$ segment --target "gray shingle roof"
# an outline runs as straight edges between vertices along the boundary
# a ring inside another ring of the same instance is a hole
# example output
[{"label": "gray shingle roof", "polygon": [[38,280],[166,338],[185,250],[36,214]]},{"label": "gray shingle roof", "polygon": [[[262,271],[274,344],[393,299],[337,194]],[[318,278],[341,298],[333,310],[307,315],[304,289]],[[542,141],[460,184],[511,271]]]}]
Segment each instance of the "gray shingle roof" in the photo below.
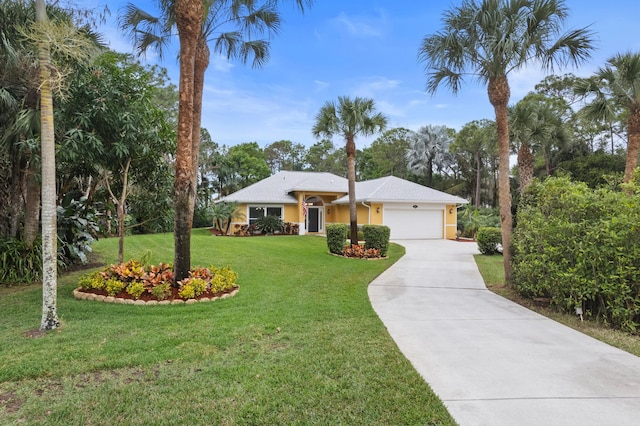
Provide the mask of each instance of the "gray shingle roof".
[{"label": "gray shingle roof", "polygon": [[[223,201],[243,203],[278,204],[296,204],[297,200],[291,193],[295,191],[348,193],[348,180],[330,173],[282,171],[219,200]],[[467,200],[402,179],[392,176],[356,183],[356,194],[357,202],[414,202],[464,204],[468,202]],[[334,201],[338,204],[348,204],[348,194]]]},{"label": "gray shingle roof", "polygon": [[219,201],[237,202],[240,203],[266,203],[289,204],[297,204],[296,198],[290,194],[293,191],[309,191],[343,193],[348,191],[348,180],[330,173],[309,172],[282,171],[273,175],[223,198]]},{"label": "gray shingle roof", "polygon": [[[465,204],[469,202],[465,199],[455,196],[409,181],[393,176],[389,176],[381,178],[356,183],[356,198],[357,202],[417,202],[436,203]],[[344,196],[334,202],[340,204],[348,203],[348,196]]]}]

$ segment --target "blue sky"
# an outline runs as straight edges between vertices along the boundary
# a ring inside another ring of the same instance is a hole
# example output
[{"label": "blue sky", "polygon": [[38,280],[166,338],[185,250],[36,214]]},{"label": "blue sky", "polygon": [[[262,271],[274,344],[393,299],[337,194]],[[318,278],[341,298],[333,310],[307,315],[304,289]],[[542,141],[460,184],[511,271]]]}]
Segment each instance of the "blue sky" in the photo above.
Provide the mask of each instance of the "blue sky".
[{"label": "blue sky", "polygon": [[[389,127],[404,127],[415,130],[424,125],[445,125],[459,130],[463,125],[473,120],[494,117],[484,87],[469,79],[456,97],[443,86],[434,97],[425,92],[426,75],[416,56],[423,37],[441,29],[441,13],[462,0],[317,0],[312,8],[301,14],[286,2],[281,8],[284,21],[281,31],[271,42],[271,57],[267,65],[259,69],[214,56],[205,77],[203,124],[219,144],[234,145],[239,143],[255,141],[264,146],[277,140],[286,139],[309,146],[316,142],[311,133],[315,115],[326,101],[342,96],[361,96],[373,98],[379,110],[389,118]],[[640,51],[640,38],[637,21],[640,16],[640,2],[636,0],[568,0],[565,4],[571,10],[566,29],[588,26],[596,33],[596,49],[591,60],[579,68],[563,70],[582,76],[590,75],[616,52]],[[545,76],[540,70],[533,67],[510,75],[511,102],[515,103]],[[113,49],[131,53],[131,47],[113,21],[127,1],[113,0],[108,3],[113,20],[101,29]],[[178,68],[174,53],[170,53],[160,62],[156,56],[146,57],[147,63],[158,63],[167,68],[174,83],[178,84]],[[155,2],[148,0],[133,0],[137,6],[152,11]],[[373,138],[356,140],[360,148],[369,145]],[[104,0],[88,0],[95,5],[104,4]]]}]

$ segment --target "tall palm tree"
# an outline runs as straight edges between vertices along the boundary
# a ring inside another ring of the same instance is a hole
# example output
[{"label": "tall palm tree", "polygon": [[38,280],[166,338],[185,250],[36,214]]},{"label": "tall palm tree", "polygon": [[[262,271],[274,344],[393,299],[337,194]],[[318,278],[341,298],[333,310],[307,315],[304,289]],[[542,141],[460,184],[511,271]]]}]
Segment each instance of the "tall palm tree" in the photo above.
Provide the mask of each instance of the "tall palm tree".
[{"label": "tall palm tree", "polygon": [[[57,267],[56,196],[55,149],[53,113],[53,100],[51,88],[51,66],[50,51],[47,42],[43,40],[39,43],[38,50],[40,69],[40,81],[41,159],[42,189],[41,193],[42,203],[42,247],[43,269],[42,273],[43,289],[43,295],[42,316],[40,330],[49,330],[56,329],[59,325],[59,320],[57,314]],[[36,0],[36,21],[41,25],[45,25],[48,21],[44,0]]]},{"label": "tall palm tree", "polygon": [[594,95],[593,100],[583,108],[583,112],[587,117],[599,119],[611,122],[616,114],[616,109],[621,108],[627,111],[627,126],[628,138],[626,162],[624,176],[624,183],[629,182],[637,165],[640,146],[640,53],[627,52],[618,54],[608,60],[606,66],[598,70],[594,78],[581,80],[576,84],[575,91],[581,95]]},{"label": "tall palm tree", "polygon": [[313,135],[318,138],[322,137],[331,138],[336,134],[342,136],[346,143],[345,149],[347,157],[347,171],[350,212],[350,236],[351,244],[358,244],[357,217],[355,190],[356,175],[355,160],[356,151],[355,138],[360,135],[369,136],[383,131],[387,124],[387,118],[382,114],[376,111],[375,104],[372,99],[357,97],[353,99],[346,97],[338,97],[338,102],[328,101],[321,108],[315,119],[315,124],[312,130]]},{"label": "tall palm tree", "polygon": [[[259,2],[255,0],[209,0],[199,1],[177,0],[156,0],[161,16],[155,17],[131,4],[127,6],[120,23],[121,27],[128,32],[140,54],[152,47],[161,54],[177,28],[180,41],[180,96],[178,126],[178,147],[176,157],[176,180],[174,193],[176,214],[174,235],[175,247],[174,272],[177,281],[187,276],[190,265],[190,235],[197,188],[197,176],[204,77],[210,58],[209,42],[214,42],[214,51],[223,54],[229,59],[240,59],[244,64],[252,57],[252,66],[259,67],[269,59],[269,41],[252,37],[276,34],[281,22],[277,12],[278,0]],[[303,11],[305,5],[311,4],[313,0],[295,0],[296,5]],[[194,14],[197,10],[200,15],[196,22]],[[188,44],[183,52],[182,41]],[[188,76],[183,76],[183,72],[190,72]]]},{"label": "tall palm tree", "polygon": [[529,94],[514,106],[509,108],[510,139],[516,148],[518,169],[520,181],[519,191],[522,195],[533,181],[535,160],[533,151],[537,150],[543,154],[545,161],[545,166],[549,175],[550,171],[550,151],[554,143],[566,140],[566,131],[558,113],[546,100],[542,95]]},{"label": "tall palm tree", "polygon": [[441,84],[446,84],[455,94],[459,91],[465,74],[471,74],[487,86],[488,98],[495,110],[499,152],[499,191],[505,275],[507,281],[511,279],[510,245],[512,228],[511,205],[509,182],[509,129],[507,108],[510,96],[509,74],[530,64],[541,65],[548,69],[567,63],[578,64],[589,57],[592,45],[593,34],[586,28],[572,30],[561,34],[562,25],[568,17],[568,11],[562,0],[464,0],[462,5],[446,11],[443,18],[444,28],[437,33],[425,37],[419,50],[419,60],[424,63],[428,78],[427,90],[433,94]]},{"label": "tall palm tree", "polygon": [[426,182],[427,186],[433,186],[433,173],[434,165],[443,163],[449,154],[449,145],[454,141],[448,130],[445,126],[435,126],[429,125],[421,127],[417,132],[412,132],[409,138],[409,148],[406,153],[406,158],[408,162],[408,167],[411,171],[419,176],[427,176]]}]

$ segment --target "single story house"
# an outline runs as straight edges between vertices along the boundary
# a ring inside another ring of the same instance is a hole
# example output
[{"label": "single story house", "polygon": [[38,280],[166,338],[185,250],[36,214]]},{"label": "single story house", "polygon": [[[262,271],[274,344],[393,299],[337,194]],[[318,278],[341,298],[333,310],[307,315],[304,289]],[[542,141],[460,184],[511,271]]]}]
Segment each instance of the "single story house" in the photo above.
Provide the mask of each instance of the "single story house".
[{"label": "single story house", "polygon": [[[231,230],[236,225],[250,225],[261,216],[274,215],[297,226],[299,234],[324,234],[326,225],[334,223],[349,223],[348,180],[330,173],[282,171],[223,198],[217,202],[237,202],[245,218],[232,223]],[[469,203],[465,199],[438,191],[394,176],[380,178],[356,183],[357,219],[358,224],[376,224],[389,226],[392,239],[455,239],[457,226],[457,205]]]}]

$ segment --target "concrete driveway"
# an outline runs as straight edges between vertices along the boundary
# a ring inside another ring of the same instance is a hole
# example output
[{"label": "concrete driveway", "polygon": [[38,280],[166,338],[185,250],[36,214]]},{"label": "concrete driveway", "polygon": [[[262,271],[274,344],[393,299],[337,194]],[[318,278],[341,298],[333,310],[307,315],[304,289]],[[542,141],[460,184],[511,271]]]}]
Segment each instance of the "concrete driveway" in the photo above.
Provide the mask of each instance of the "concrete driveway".
[{"label": "concrete driveway", "polygon": [[518,425],[640,425],[640,358],[605,344],[537,314],[490,292],[485,287],[472,256],[478,251],[475,243],[435,240],[406,240],[397,242],[406,247],[406,255],[369,285],[368,292],[372,305],[400,349],[443,401],[451,414],[460,425],[514,426]]}]

